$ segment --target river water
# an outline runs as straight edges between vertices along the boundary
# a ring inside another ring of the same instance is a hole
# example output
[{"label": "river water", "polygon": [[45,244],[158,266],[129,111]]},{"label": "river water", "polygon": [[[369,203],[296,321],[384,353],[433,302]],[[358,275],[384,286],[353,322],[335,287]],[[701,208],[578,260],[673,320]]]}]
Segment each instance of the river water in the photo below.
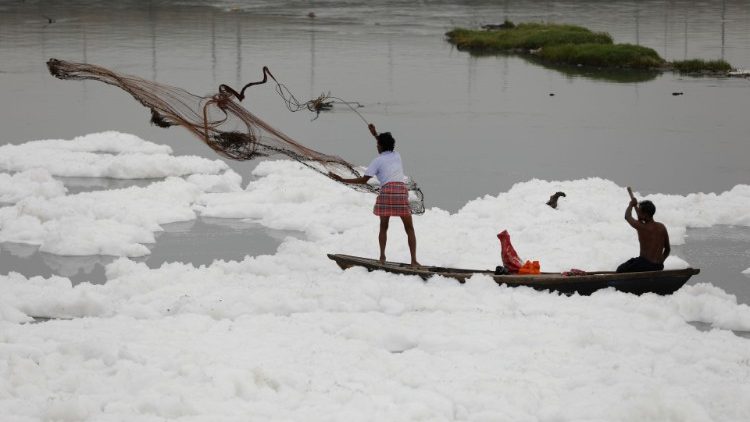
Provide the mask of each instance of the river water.
[{"label": "river water", "polygon": [[[359,111],[382,131],[393,131],[410,175],[419,182],[426,196],[426,206],[456,211],[470,199],[507,190],[514,184],[534,178],[561,180],[599,176],[644,193],[720,192],[750,182],[749,133],[750,79],[698,78],[669,73],[629,74],[543,67],[514,56],[476,57],[453,48],[442,35],[455,26],[473,27],[505,20],[566,22],[610,33],[616,42],[650,46],[668,60],[691,58],[724,59],[739,68],[750,68],[750,1],[497,1],[175,1],[27,1],[0,2],[0,125],[3,129],[0,144],[50,138],[65,139],[101,130],[118,130],[172,146],[176,153],[215,157],[212,151],[181,129],[164,130],[150,126],[146,110],[121,91],[95,82],[64,82],[51,77],[43,64],[51,57],[93,63],[187,89],[198,94],[211,93],[222,82],[236,87],[259,78],[261,67],[265,65],[303,101],[325,92],[364,105]],[[342,105],[314,120],[311,114],[290,113],[271,88],[254,90],[246,105],[270,123],[307,146],[364,165],[375,153],[362,121]],[[148,265],[173,260],[206,263],[215,258],[238,259],[245,255],[273,252],[280,235],[252,226],[199,221],[189,227],[177,227],[160,237]],[[704,271],[691,282],[712,281],[750,303],[749,279],[739,273],[750,265],[750,234],[747,228],[720,227],[689,231],[688,245],[675,248],[677,253]],[[1,245],[1,272],[20,271],[26,274],[65,273],[80,277],[102,274],[100,257],[76,266],[58,264],[63,257],[48,257],[17,245]],[[204,249],[199,242],[167,241],[173,237],[204,239],[209,232],[232,247]],[[228,163],[247,179],[255,163]]]}]

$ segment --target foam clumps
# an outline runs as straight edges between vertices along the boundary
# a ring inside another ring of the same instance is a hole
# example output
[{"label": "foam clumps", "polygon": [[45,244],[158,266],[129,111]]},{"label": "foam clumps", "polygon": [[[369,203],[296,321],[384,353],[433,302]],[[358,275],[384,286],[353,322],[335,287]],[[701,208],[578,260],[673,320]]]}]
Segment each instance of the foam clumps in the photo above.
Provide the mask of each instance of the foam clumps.
[{"label": "foam clumps", "polygon": [[163,178],[170,176],[184,176],[195,173],[218,174],[230,168],[220,160],[211,160],[196,156],[173,157],[171,147],[146,141],[134,135],[109,131],[81,136],[68,141],[63,139],[31,141],[16,145],[8,144],[0,146],[0,171],[19,172],[36,168],[43,168],[54,176],[77,177],[93,177],[123,179]]},{"label": "foam clumps", "polygon": [[[12,205],[0,208],[0,241],[38,245],[41,252],[70,256],[103,255],[138,257],[150,254],[148,245],[155,242],[154,234],[161,230],[162,224],[196,219],[194,205],[202,193],[240,191],[241,177],[220,160],[213,161],[197,157],[176,157],[171,155],[171,149],[148,142],[134,136],[113,132],[104,132],[68,140],[33,141],[24,144],[0,146],[0,152],[7,153],[12,166],[5,162],[4,168],[13,167],[21,172],[13,174],[0,172],[0,196]],[[162,180],[156,180],[144,187],[132,186],[124,188],[69,194],[61,181],[52,176],[141,178],[146,177],[167,177]]]},{"label": "foam clumps", "polygon": [[[377,220],[372,214],[373,195],[350,190],[292,161],[261,162],[245,187],[235,172],[174,176],[145,186],[71,195],[64,192],[46,196],[40,191],[0,209],[0,235],[42,242],[57,253],[105,249],[121,257],[106,266],[106,284],[72,283],[67,277],[29,277],[11,272],[0,276],[0,413],[16,420],[311,420],[541,420],[545,421],[750,420],[749,342],[727,330],[750,331],[750,308],[711,283],[685,286],[672,296],[631,295],[605,289],[585,298],[496,285],[488,276],[474,276],[463,285],[437,276],[426,283],[417,278],[353,268],[343,272],[324,255],[332,252],[373,257],[377,250]],[[622,219],[628,198],[624,188],[602,178],[559,182],[533,180],[515,185],[509,191],[472,200],[454,214],[433,207],[415,219],[421,262],[446,266],[492,268],[501,260],[496,234],[507,228],[522,259],[539,259],[543,271],[610,269],[638,252],[636,233]],[[305,236],[284,238],[276,253],[198,266],[168,262],[155,270],[126,258],[165,222],[198,217],[248,218],[270,228],[302,231]],[[750,210],[750,191],[741,185],[721,194],[648,195],[657,205],[656,219],[666,224],[675,243],[684,242],[687,227],[721,224],[749,225],[743,210]],[[409,255],[403,230],[395,223],[389,234],[389,259],[404,261]],[[554,210],[544,204],[550,193],[561,190],[568,195]],[[683,259],[672,256],[667,267],[688,267]],[[688,322],[708,323],[713,328],[702,332]],[[56,319],[31,325],[32,318]]]},{"label": "foam clumps", "polygon": [[42,168],[33,168],[13,174],[5,173],[0,173],[0,204],[5,203],[15,203],[25,198],[30,197],[52,198],[65,195],[67,190],[62,182],[53,178],[49,172]]}]

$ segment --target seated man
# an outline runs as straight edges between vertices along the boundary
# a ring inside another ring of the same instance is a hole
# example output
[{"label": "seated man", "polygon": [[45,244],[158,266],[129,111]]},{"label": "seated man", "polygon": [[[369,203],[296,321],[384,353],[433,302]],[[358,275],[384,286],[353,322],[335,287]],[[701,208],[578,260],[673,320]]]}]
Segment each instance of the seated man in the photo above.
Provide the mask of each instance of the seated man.
[{"label": "seated man", "polygon": [[[664,269],[663,263],[670,253],[670,246],[668,234],[666,228],[663,224],[653,220],[653,216],[655,212],[655,206],[650,200],[642,201],[639,206],[636,199],[632,198],[625,212],[625,218],[632,227],[636,229],[640,245],[640,256],[629,260],[622,264],[617,268],[617,272],[626,272],[659,271]],[[632,217],[632,211],[634,207],[638,218],[637,220]]]}]

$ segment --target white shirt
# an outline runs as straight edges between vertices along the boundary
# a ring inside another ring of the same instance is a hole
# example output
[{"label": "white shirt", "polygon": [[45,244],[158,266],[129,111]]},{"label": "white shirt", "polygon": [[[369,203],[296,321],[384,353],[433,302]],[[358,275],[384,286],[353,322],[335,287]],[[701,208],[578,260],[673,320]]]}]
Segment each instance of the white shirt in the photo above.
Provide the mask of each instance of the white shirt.
[{"label": "white shirt", "polygon": [[384,151],[370,163],[364,174],[367,176],[376,176],[382,187],[389,182],[405,182],[406,179],[403,170],[401,157],[398,152],[392,151]]}]

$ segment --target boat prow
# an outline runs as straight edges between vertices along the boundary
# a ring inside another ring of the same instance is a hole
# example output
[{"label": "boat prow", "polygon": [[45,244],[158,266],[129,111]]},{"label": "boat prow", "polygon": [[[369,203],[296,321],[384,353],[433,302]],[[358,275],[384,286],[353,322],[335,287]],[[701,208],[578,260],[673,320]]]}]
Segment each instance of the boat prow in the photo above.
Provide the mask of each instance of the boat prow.
[{"label": "boat prow", "polygon": [[363,267],[370,271],[380,270],[396,274],[418,276],[425,280],[436,275],[455,279],[462,283],[474,275],[485,275],[493,278],[496,283],[512,287],[525,286],[540,290],[554,291],[566,294],[576,293],[586,295],[598,290],[611,287],[619,291],[640,295],[644,293],[671,294],[680,288],[694,275],[700,273],[699,269],[689,268],[677,270],[654,271],[630,273],[602,272],[590,272],[583,275],[568,276],[558,273],[544,273],[532,275],[495,275],[493,271],[429,266],[414,267],[406,263],[388,262],[382,263],[378,260],[341,254],[328,254],[328,257],[336,262],[340,268],[345,269],[356,266]]}]

